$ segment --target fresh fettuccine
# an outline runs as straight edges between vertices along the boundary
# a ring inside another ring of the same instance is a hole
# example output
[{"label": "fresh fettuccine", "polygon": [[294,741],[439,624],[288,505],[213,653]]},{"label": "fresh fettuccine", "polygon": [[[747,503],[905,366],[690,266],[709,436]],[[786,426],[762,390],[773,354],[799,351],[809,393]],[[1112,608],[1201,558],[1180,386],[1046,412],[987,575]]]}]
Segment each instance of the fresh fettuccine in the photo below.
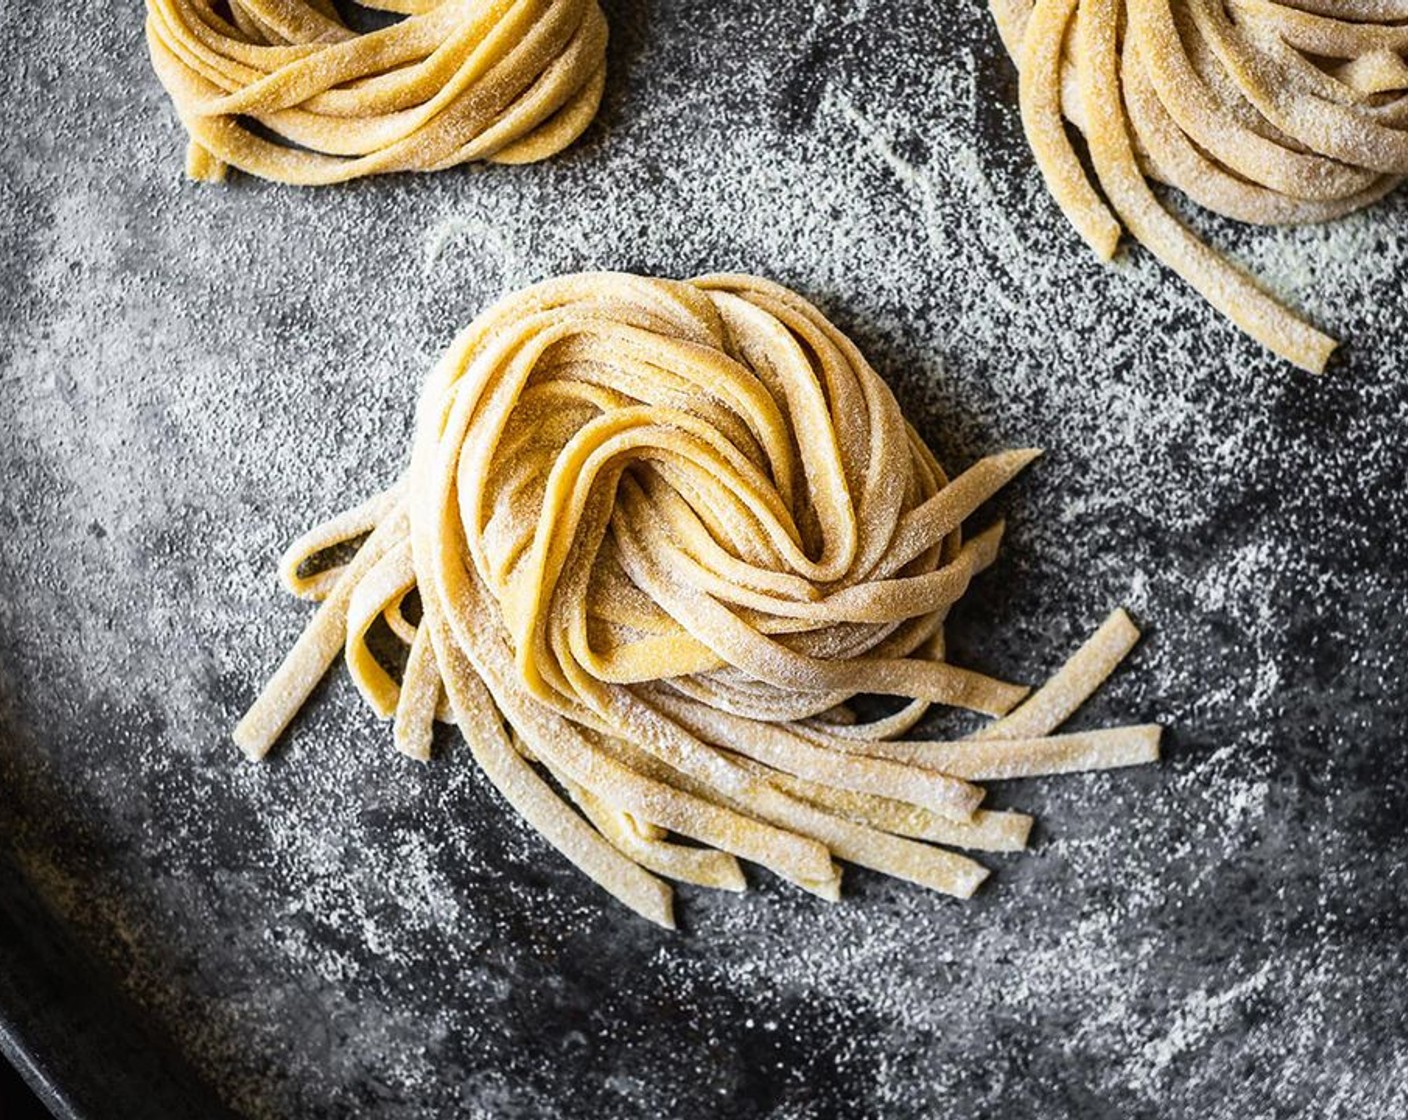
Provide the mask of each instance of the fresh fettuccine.
[{"label": "fresh fettuccine", "polygon": [[549,157],[573,142],[592,122],[605,82],[607,26],[596,0],[361,0],[362,7],[405,15],[392,25],[360,35],[345,24],[330,0],[147,0],[147,41],[154,66],[188,133],[187,173],[198,180],[221,180],[231,166],[265,178],[301,185],[327,184],[384,172],[437,170],[475,160],[522,164]]},{"label": "fresh fettuccine", "polygon": [[[1408,171],[1408,0],[990,0],[998,28],[1019,70],[1023,127],[1049,189],[1084,241],[1104,260],[1113,256],[1123,227],[1249,335],[1299,367],[1320,373],[1337,343],[1282,306],[1235,266],[1208,247],[1160,204],[1146,180],[1170,184],[1203,207],[1241,221],[1268,225],[1323,222],[1370,205],[1396,186]],[[1066,134],[1067,120],[1084,133],[1103,198],[1090,182]]]},{"label": "fresh fettuccine", "polygon": [[[984,810],[982,781],[1142,763],[1158,757],[1157,726],[1053,733],[1117,666],[1139,635],[1120,610],[1037,692],[947,662],[942,631],[947,612],[996,554],[1001,524],[965,538],[963,521],[1037,455],[1027,450],[994,454],[950,481],[859,350],[811,305],[785,288],[747,276],[717,275],[684,282],[590,273],[548,281],[511,296],[482,314],[448,349],[423,390],[409,469],[393,488],[303,536],[284,557],[288,588],[322,605],[234,734],[251,758],[266,754],[340,651],[369,706],[394,722],[395,743],[413,758],[429,758],[434,720],[452,721],[503,797],[571,861],[642,916],[672,925],[670,878],[735,891],[745,886],[738,859],[755,862],[816,895],[837,897],[840,858],[964,898],[988,875],[981,864],[953,849],[1007,851],[1024,847],[1030,820],[1018,812]],[[904,738],[936,703],[999,717],[972,737],[955,741]],[[404,669],[391,673],[368,639],[377,627],[404,644]],[[308,561],[360,539],[351,560],[310,575]],[[852,702],[859,695],[899,698],[892,714],[866,717]]]}]

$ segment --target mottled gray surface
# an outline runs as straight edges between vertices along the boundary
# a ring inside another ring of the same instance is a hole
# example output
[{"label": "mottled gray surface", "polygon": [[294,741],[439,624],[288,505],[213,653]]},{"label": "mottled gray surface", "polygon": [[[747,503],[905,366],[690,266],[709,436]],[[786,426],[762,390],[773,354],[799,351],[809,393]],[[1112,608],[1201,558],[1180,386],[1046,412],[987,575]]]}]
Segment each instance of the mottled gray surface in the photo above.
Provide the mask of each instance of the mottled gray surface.
[{"label": "mottled gray surface", "polygon": [[[180,181],[180,132],[145,59],[136,0],[96,7],[0,1],[0,278],[0,846],[228,1103],[251,1117],[929,1117],[1399,1118],[1408,1111],[1405,670],[1408,195],[1325,230],[1263,231],[1194,219],[1348,345],[1323,381],[1289,370],[1240,336],[1136,248],[1107,271],[1087,257],[1044,193],[1018,135],[1013,76],[979,3],[613,3],[608,98],[585,141],[543,167],[470,169],[307,192],[240,178],[221,188]],[[1117,603],[1129,603],[1149,638],[1079,723],[1158,719],[1171,726],[1165,764],[1136,771],[1012,783],[997,798],[1040,815],[1034,852],[995,860],[997,877],[968,905],[850,870],[843,905],[829,906],[758,873],[744,898],[681,891],[682,933],[664,934],[622,911],[512,818],[451,736],[428,768],[399,759],[340,672],[320,691],[270,765],[241,764],[226,732],[308,616],[275,588],[276,553],[296,532],[396,476],[422,372],[458,326],[507,287],[590,265],[672,274],[751,269],[807,292],[859,340],[948,465],[1035,442],[1050,454],[995,503],[1011,525],[1002,557],[954,619],[955,658],[1004,675],[1039,680]]]}]

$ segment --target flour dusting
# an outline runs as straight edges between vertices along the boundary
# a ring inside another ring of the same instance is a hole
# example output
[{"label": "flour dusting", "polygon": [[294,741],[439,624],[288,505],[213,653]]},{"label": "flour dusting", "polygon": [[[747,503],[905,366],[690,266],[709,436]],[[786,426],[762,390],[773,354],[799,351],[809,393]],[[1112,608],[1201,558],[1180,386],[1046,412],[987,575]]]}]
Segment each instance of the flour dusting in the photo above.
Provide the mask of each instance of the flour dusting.
[{"label": "flour dusting", "polygon": [[[1265,231],[1189,213],[1189,220],[1345,344],[1324,380],[1296,373],[1242,337],[1135,245],[1104,269],[1085,252],[1047,196],[1019,133],[1013,75],[981,4],[608,4],[611,74],[599,123],[561,157],[529,168],[475,167],[308,192],[237,177],[223,187],[182,184],[172,171],[183,136],[143,54],[138,3],[86,22],[45,4],[10,11],[0,208],[7,299],[0,311],[2,465],[0,822],[9,852],[225,1098],[250,1117],[615,1116],[1132,1116],[1394,1118],[1408,1111],[1403,725],[1408,512],[1404,193],[1332,226]],[[663,935],[617,908],[510,814],[450,733],[428,767],[399,758],[340,670],[316,694],[266,766],[242,762],[227,733],[310,613],[276,587],[275,558],[292,536],[399,477],[420,381],[459,327],[508,289],[589,267],[683,276],[718,270],[756,271],[808,295],[859,343],[950,471],[1003,448],[1040,445],[1047,454],[976,520],[1007,519],[1003,553],[949,627],[954,661],[1033,684],[1047,677],[1115,605],[1129,606],[1147,639],[1076,726],[1145,720],[1172,727],[1161,766],[997,786],[993,799],[1037,814],[1032,853],[990,859],[994,880],[966,905],[850,868],[833,907],[753,870],[743,898],[682,890],[683,932]]]}]

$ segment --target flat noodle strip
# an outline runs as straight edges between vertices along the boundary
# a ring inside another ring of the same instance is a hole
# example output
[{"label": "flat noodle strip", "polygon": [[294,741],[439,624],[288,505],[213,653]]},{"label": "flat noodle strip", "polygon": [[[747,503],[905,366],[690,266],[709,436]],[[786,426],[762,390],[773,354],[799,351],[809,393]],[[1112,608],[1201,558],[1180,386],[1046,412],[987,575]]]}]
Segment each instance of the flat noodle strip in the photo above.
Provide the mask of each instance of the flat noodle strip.
[{"label": "flat noodle strip", "polygon": [[1029,739],[966,740],[954,742],[910,740],[873,745],[873,756],[937,770],[970,781],[991,781],[1090,770],[1112,769],[1150,762],[1158,759],[1161,728],[1156,725],[1139,725]]},{"label": "flat noodle strip", "polygon": [[439,703],[444,691],[429,631],[423,627],[418,629],[410,645],[395,712],[394,741],[398,751],[419,761],[428,761],[431,756],[433,729]]},{"label": "flat noodle strip", "polygon": [[1103,261],[1113,258],[1120,238],[1120,225],[1092,187],[1066,135],[1061,105],[1063,49],[1068,28],[1078,0],[1037,0],[1023,43],[1020,90],[1020,102],[1024,130],[1049,189],[1065,214],[1090,247]]},{"label": "flat noodle strip", "polygon": [[[1375,203],[1408,175],[1408,11],[1394,0],[989,0],[1003,43],[1019,66],[1023,127],[1046,183],[1068,219],[1102,260],[1111,258],[1121,229],[1110,209],[1134,236],[1240,328],[1283,358],[1311,372],[1322,373],[1336,343],[1291,312],[1189,231],[1162,206],[1145,182],[1150,177],[1175,187],[1208,209],[1238,220],[1268,225],[1328,221]],[[1066,135],[1062,117],[1084,132],[1105,201],[1096,193]]]},{"label": "flat noodle strip", "polygon": [[294,717],[345,643],[349,604],[362,578],[371,572],[381,557],[404,541],[409,526],[404,508],[400,507],[382,521],[343,570],[314,617],[266,685],[260,697],[233,730],[234,741],[252,759],[262,758]]},{"label": "flat noodle strip", "polygon": [[[594,119],[604,89],[607,28],[597,0],[363,0],[363,6],[406,15],[393,25],[360,36],[344,24],[333,7],[318,0],[229,0],[230,22],[221,17],[218,0],[147,0],[146,34],[153,65],[190,137],[185,170],[193,180],[221,181],[231,166],[262,177],[302,185],[328,184],[379,173],[438,170],[472,160],[520,164],[547,158],[571,144]],[[246,120],[258,122],[263,135],[247,127]]]},{"label": "flat noodle strip", "polygon": [[644,836],[632,825],[629,814],[612,808],[586,789],[560,773],[553,773],[587,817],[616,848],[646,869],[673,879],[715,889],[743,892],[747,886],[741,867],[732,855],[712,849],[688,847]]},{"label": "flat noodle strip", "polygon": [[1104,682],[1130,652],[1139,639],[1139,632],[1124,609],[1117,609],[1062,667],[1039,689],[1014,711],[973,733],[971,739],[1011,739],[1034,738],[1048,735],[1065,722]]},{"label": "flat noodle strip", "polygon": [[[682,282],[593,273],[548,281],[504,299],[467,327],[439,363],[422,393],[410,468],[397,487],[300,538],[281,566],[291,591],[325,601],[235,733],[252,758],[264,754],[343,647],[353,679],[375,713],[393,718],[396,747],[417,760],[430,757],[435,719],[451,716],[490,780],[551,844],[633,910],[663,925],[673,921],[667,878],[731,891],[745,888],[738,860],[748,859],[827,900],[839,896],[838,857],[958,897],[969,897],[989,872],[970,858],[934,845],[993,851],[1020,851],[1032,823],[1023,814],[982,810],[978,779],[1118,767],[1157,758],[1157,727],[1051,734],[1118,664],[1138,635],[1120,611],[1037,693],[946,663],[943,627],[949,608],[996,555],[1000,524],[965,540],[961,523],[1037,455],[1032,449],[992,455],[951,482],[900,414],[892,394],[852,343],[798,295],[755,277],[723,275]],[[977,736],[957,743],[902,739],[935,703],[1006,715]],[[369,639],[378,618],[388,639],[405,644],[405,669],[397,680]],[[850,702],[871,692],[900,697],[900,711],[865,723]],[[365,537],[351,560],[310,577],[299,572]],[[418,591],[424,614],[414,623],[401,606]]]},{"label": "flat noodle strip", "polygon": [[859,822],[886,832],[972,850],[1019,851],[1025,849],[1033,818],[1020,813],[996,810],[977,810],[968,822],[960,823],[918,807],[887,798],[838,789],[783,773],[750,761],[745,763],[774,784],[825,809],[837,811]]}]

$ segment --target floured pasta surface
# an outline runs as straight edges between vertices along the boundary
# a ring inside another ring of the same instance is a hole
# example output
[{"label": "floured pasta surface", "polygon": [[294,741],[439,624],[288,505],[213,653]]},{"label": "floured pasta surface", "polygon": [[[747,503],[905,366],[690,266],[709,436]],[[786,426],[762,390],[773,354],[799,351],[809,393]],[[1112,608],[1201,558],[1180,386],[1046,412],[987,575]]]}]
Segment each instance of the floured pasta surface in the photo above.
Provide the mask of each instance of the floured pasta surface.
[{"label": "floured pasta surface", "polygon": [[[669,879],[741,891],[741,857],[827,899],[839,894],[838,857],[965,898],[988,874],[978,862],[953,850],[1021,850],[1031,822],[1021,813],[983,810],[983,781],[1150,762],[1159,752],[1156,725],[1053,734],[1118,664],[1139,636],[1120,610],[1037,692],[947,663],[942,632],[947,611],[996,554],[1001,524],[964,538],[962,522],[1038,454],[1016,450],[985,458],[951,481],[901,414],[893,395],[852,343],[801,297],[768,281],[728,274],[681,282],[614,274],[579,274],[542,283],[502,300],[466,328],[442,358],[422,392],[409,470],[393,488],[303,536],[285,555],[281,572],[289,589],[322,605],[234,734],[251,758],[265,755],[340,651],[369,706],[394,722],[395,743],[410,756],[428,759],[434,720],[452,720],[495,787],[552,845],[633,910],[665,926],[673,924]],[[937,703],[999,717],[973,736],[953,742],[901,738]],[[367,641],[381,624],[404,645],[404,671],[389,672]],[[899,698],[891,714],[866,720],[851,703],[859,694]],[[308,560],[361,539],[351,560],[308,576]]]},{"label": "floured pasta surface", "polygon": [[361,0],[361,6],[406,17],[379,30],[360,34],[346,26],[330,0],[147,0],[146,36],[154,66],[188,133],[187,173],[198,180],[223,180],[229,165],[268,179],[303,185],[327,184],[385,172],[438,170],[474,160],[522,164],[551,156],[573,142],[590,125],[599,105],[605,81],[607,26],[596,0]]},{"label": "floured pasta surface", "polygon": [[[1307,370],[1321,373],[1336,343],[1271,298],[1241,271],[1203,243],[1161,205],[1148,187],[1148,178],[1174,186],[1202,206],[1237,220],[1263,224],[1316,223],[1341,216],[1377,201],[1408,172],[1408,0],[990,0],[996,22],[1019,71],[1023,127],[1051,192],[1081,236],[1103,260],[1112,257],[1123,227],[1246,332],[1281,356]],[[1066,120],[1084,132],[1103,198],[1089,180],[1066,135]]]}]

